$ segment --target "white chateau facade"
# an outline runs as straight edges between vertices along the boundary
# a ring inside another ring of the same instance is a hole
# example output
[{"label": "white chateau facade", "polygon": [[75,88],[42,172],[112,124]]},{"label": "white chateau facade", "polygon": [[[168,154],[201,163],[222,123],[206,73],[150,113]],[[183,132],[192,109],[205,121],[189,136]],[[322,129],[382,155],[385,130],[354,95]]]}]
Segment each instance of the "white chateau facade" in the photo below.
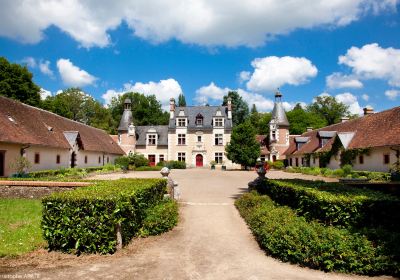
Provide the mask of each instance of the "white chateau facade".
[{"label": "white chateau facade", "polygon": [[135,126],[132,116],[131,107],[131,100],[125,99],[124,110],[119,126],[117,140],[120,147],[124,150],[126,154],[133,153],[140,153],[150,160],[150,165],[154,165],[162,161],[176,160],[185,162],[188,167],[198,167],[209,166],[212,161],[215,161],[217,165],[224,165],[228,168],[236,168],[238,167],[226,158],[225,147],[230,140],[232,129],[232,105],[229,98],[227,106],[191,106],[179,107],[175,105],[175,101],[172,97],[170,100],[170,115],[169,124],[164,126]]}]

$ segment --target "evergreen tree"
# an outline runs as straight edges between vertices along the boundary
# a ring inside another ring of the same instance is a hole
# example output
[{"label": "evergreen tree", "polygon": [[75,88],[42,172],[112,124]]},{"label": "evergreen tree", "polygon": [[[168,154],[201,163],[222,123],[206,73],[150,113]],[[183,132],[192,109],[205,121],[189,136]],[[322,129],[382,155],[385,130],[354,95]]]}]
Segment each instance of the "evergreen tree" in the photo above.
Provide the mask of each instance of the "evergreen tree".
[{"label": "evergreen tree", "polygon": [[186,106],[186,102],[185,97],[183,93],[181,93],[180,95],[179,93],[178,100],[178,106],[180,107],[184,107]]},{"label": "evergreen tree", "polygon": [[249,107],[247,103],[242,98],[238,93],[237,91],[230,91],[227,95],[223,97],[223,106],[227,105],[228,96],[232,99],[232,119],[233,125],[238,125],[244,123],[247,118],[248,118],[249,114]]},{"label": "evergreen tree", "polygon": [[28,70],[26,66],[22,66],[18,64],[10,63],[5,57],[0,57],[0,95],[6,96],[11,98],[33,106],[40,106],[40,88],[32,81],[33,77],[32,73]]},{"label": "evergreen tree", "polygon": [[235,163],[240,164],[246,168],[255,165],[257,159],[260,155],[260,146],[256,139],[256,131],[253,127],[249,121],[248,121],[234,127],[232,132],[231,139],[226,148],[227,158]]}]

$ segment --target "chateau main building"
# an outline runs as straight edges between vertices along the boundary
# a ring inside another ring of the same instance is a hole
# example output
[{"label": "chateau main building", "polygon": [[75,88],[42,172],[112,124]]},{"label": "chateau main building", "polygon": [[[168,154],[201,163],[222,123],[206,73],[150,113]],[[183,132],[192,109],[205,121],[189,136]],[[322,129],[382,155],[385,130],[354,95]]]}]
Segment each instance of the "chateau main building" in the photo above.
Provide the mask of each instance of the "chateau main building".
[{"label": "chateau main building", "polygon": [[150,160],[150,165],[154,165],[161,161],[173,160],[184,161],[188,167],[196,167],[209,166],[210,162],[214,161],[218,164],[224,164],[229,168],[235,165],[225,157],[225,146],[230,140],[232,129],[232,106],[231,99],[228,99],[228,106],[190,106],[180,107],[175,105],[175,101],[172,97],[170,100],[170,117],[169,124],[164,126],[135,126],[132,116],[131,107],[131,101],[126,98],[124,111],[118,129],[117,142],[126,154],[133,153],[140,153]]}]

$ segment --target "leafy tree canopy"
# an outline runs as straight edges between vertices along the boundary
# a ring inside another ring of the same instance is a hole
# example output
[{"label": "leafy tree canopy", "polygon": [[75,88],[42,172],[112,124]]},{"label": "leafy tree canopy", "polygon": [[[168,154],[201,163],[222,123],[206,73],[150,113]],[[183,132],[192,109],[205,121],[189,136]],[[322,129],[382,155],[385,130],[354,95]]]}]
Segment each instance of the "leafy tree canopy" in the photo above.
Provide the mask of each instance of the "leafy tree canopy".
[{"label": "leafy tree canopy", "polygon": [[223,106],[227,106],[227,101],[229,96],[232,100],[232,119],[233,125],[238,125],[244,123],[247,118],[248,118],[249,114],[249,107],[247,103],[242,98],[238,93],[237,91],[230,91],[227,95],[223,97]]},{"label": "leafy tree canopy", "polygon": [[317,96],[314,102],[308,106],[307,111],[313,113],[317,115],[321,118],[325,120],[327,125],[338,123],[342,117],[352,116],[349,111],[349,106],[337,101],[334,97],[330,96]]},{"label": "leafy tree canopy", "polygon": [[0,95],[6,96],[30,105],[35,106],[39,106],[40,102],[40,88],[32,81],[33,75],[29,71],[26,66],[22,66],[18,64],[13,63],[9,63],[7,59],[3,57],[0,57]]},{"label": "leafy tree canopy", "polygon": [[115,130],[117,127],[122,115],[124,106],[123,106],[125,98],[130,98],[132,103],[132,112],[134,124],[137,126],[144,125],[164,125],[168,124],[169,120],[169,113],[162,110],[161,103],[156,99],[155,95],[146,95],[139,93],[128,92],[124,94],[117,98],[113,98],[109,107],[113,118],[116,122]]},{"label": "leafy tree canopy", "polygon": [[234,127],[231,135],[231,139],[227,146],[226,145],[227,158],[233,162],[244,166],[246,167],[255,165],[257,159],[260,155],[260,146],[256,139],[256,131],[249,121],[243,123]]},{"label": "leafy tree canopy", "polygon": [[290,124],[290,129],[289,127],[290,134],[300,134],[304,133],[307,129],[307,127],[311,127],[314,129],[320,128],[326,126],[327,123],[325,119],[316,114],[312,112],[309,112],[303,109],[300,104],[296,104],[296,105],[291,111],[287,112],[287,117]]},{"label": "leafy tree canopy", "polygon": [[180,107],[184,107],[186,106],[186,102],[185,97],[183,93],[181,93],[180,95],[179,93],[178,100],[178,106]]}]

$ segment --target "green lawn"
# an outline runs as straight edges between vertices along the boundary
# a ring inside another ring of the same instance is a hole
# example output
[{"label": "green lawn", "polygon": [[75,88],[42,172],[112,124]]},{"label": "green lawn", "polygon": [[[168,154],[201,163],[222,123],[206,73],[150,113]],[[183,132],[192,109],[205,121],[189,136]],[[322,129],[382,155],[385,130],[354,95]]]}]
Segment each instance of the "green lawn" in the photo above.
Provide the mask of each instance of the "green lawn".
[{"label": "green lawn", "polygon": [[2,199],[0,201],[0,257],[9,256],[16,256],[33,250],[46,244],[42,237],[42,232],[40,227],[42,207],[40,200],[24,199]]}]

